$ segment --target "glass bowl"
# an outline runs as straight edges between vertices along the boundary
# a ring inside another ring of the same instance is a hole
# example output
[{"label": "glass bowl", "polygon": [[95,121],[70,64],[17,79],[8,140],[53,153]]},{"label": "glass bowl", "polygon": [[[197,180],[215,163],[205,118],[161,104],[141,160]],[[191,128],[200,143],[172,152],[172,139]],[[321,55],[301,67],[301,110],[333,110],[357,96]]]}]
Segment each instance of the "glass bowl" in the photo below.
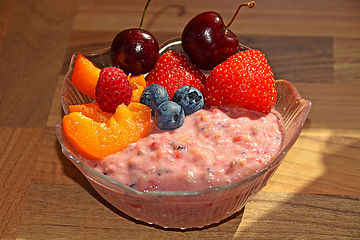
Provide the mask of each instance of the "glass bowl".
[{"label": "glass bowl", "polygon": [[[276,86],[278,94],[276,103],[274,107],[282,116],[284,125],[284,136],[281,148],[270,164],[265,169],[246,179],[232,184],[199,191],[181,192],[160,191],[140,192],[110,178],[94,170],[86,164],[86,160],[72,147],[65,137],[61,119],[56,125],[56,134],[64,154],[81,172],[100,195],[111,204],[124,213],[138,220],[151,224],[155,224],[163,227],[180,228],[188,228],[201,227],[217,223],[241,210],[250,199],[264,187],[300,134],[311,107],[311,102],[301,97],[296,88],[289,82],[285,80],[276,80]],[[65,114],[69,113],[68,105],[87,103],[93,101],[79,92],[73,85],[71,79],[74,63],[78,53],[73,53],[70,64],[62,86],[61,99],[62,107]],[[110,49],[107,48],[93,53],[84,55],[99,67],[111,66]],[[160,45],[160,54],[170,49],[184,53],[179,39],[172,39]],[[250,49],[246,46],[240,45],[240,51]]]}]

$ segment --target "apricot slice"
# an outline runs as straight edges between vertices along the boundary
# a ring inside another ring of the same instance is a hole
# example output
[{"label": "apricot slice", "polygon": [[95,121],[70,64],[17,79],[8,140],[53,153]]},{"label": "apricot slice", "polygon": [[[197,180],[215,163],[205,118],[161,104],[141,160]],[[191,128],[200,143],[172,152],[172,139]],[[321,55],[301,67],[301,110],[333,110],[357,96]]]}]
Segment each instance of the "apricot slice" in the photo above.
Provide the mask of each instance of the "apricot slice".
[{"label": "apricot slice", "polygon": [[143,75],[135,76],[129,76],[129,79],[128,77],[131,86],[133,90],[132,96],[131,98],[131,102],[140,102],[140,98],[143,91],[146,87],[146,83],[144,75],[142,74]]},{"label": "apricot slice", "polygon": [[133,117],[134,121],[138,123],[138,130],[140,134],[140,137],[145,137],[150,130],[152,126],[152,121],[151,114],[149,115],[149,108],[151,113],[151,109],[145,105],[140,103],[131,103],[128,105],[128,109],[133,112]]},{"label": "apricot slice", "polygon": [[142,74],[143,75],[134,76],[130,76],[129,74],[129,82],[131,86],[133,89],[134,90],[138,88],[140,86],[144,87],[144,88],[146,87],[146,83],[144,75]]},{"label": "apricot slice", "polygon": [[80,53],[77,56],[74,66],[73,71],[72,77],[72,81],[74,85],[80,92],[93,99],[95,99],[95,89],[99,76],[101,69],[97,68],[94,64]]},{"label": "apricot slice", "polygon": [[133,90],[133,91],[131,99],[131,102],[140,102],[140,100],[142,93],[144,89],[144,87],[140,86],[138,87],[140,88]]},{"label": "apricot slice", "polygon": [[83,114],[83,115],[92,119],[95,121],[100,122],[104,122],[108,121],[113,114],[108,112],[102,111],[98,103],[96,102],[92,103],[76,105],[70,105],[69,107],[69,111],[72,112],[79,112]]},{"label": "apricot slice", "polygon": [[100,160],[109,155],[119,151],[127,147],[131,143],[136,142],[141,137],[146,136],[152,126],[151,111],[149,107],[140,103],[131,103],[127,106],[123,104],[118,106],[114,115],[110,117],[106,123],[95,121],[80,112],[73,112],[63,117],[63,126],[66,137],[72,146],[84,157],[88,159],[96,159]]}]

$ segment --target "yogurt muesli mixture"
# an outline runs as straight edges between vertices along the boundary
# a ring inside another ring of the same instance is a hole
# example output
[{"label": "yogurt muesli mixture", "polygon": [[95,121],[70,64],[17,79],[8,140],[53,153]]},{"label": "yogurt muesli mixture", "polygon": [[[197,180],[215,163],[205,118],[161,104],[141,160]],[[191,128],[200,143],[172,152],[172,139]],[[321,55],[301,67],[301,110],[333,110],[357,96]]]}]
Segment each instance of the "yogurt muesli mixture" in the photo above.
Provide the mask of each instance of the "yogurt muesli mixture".
[{"label": "yogurt muesli mixture", "polygon": [[282,141],[281,119],[276,112],[266,114],[239,107],[214,107],[207,110],[202,109],[193,114],[186,117],[183,126],[175,130],[166,131],[155,128],[149,135],[130,145],[126,149],[111,155],[101,161],[92,164],[96,170],[139,191],[189,191],[200,190],[233,183],[246,178],[264,169],[278,152]]}]

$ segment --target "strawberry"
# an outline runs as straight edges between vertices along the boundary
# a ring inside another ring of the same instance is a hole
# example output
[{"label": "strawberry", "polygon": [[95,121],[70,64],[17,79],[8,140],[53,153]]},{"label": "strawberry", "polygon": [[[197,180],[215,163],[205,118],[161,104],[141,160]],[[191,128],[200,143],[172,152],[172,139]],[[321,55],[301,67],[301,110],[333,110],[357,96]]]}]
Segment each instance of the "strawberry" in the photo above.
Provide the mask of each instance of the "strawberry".
[{"label": "strawberry", "polygon": [[266,113],[270,112],[271,108],[275,104],[277,95],[273,72],[272,71],[263,53],[258,50],[246,50],[238,53],[230,57],[225,61],[214,68],[206,81],[203,93],[206,105],[211,106],[227,105],[230,106],[241,106],[253,110]]},{"label": "strawberry", "polygon": [[154,84],[158,84],[163,86],[167,91],[171,100],[177,89],[184,86],[190,86],[196,88],[201,91],[203,88],[203,84],[206,80],[204,74],[193,65],[190,62],[183,54],[170,50],[161,55],[158,60],[153,70],[149,72],[146,78],[147,85]]},{"label": "strawberry", "polygon": [[121,69],[114,67],[107,67],[100,70],[99,78],[97,82],[95,94],[96,95],[96,99],[102,111],[109,112],[115,112],[118,105],[123,104],[128,105],[130,102],[132,94],[132,89],[130,83],[126,74]]}]

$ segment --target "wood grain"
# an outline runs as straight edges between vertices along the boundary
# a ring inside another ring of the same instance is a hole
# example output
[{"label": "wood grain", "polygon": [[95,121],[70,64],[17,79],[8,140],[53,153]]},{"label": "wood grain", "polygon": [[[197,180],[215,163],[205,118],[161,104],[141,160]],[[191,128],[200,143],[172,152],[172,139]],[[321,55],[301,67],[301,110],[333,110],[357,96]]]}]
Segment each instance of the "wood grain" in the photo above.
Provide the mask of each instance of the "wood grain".
[{"label": "wood grain", "polygon": [[[242,34],[273,35],[298,36],[327,36],[350,37],[360,37],[360,32],[358,25],[360,18],[360,3],[356,0],[347,0],[343,4],[339,4],[335,1],[320,0],[315,2],[311,0],[305,0],[288,3],[281,0],[272,1],[260,0],[256,0],[257,6],[250,10],[241,10],[241,14],[231,28],[234,32]],[[208,10],[214,10],[221,13],[226,22],[230,19],[239,3],[237,0],[230,0],[221,2],[221,7],[217,1],[196,1],[186,0],[182,1],[178,0],[169,1],[165,0],[160,0],[152,2],[147,14],[147,19],[144,27],[155,32],[159,31],[174,32],[180,33],[187,22],[198,13]],[[143,2],[139,1],[129,4],[118,1],[104,1],[101,6],[95,1],[85,1],[79,1],[79,10],[74,23],[74,29],[93,30],[117,30],[137,26],[139,25]],[[151,25],[147,25],[150,21]],[[153,21],[152,18],[157,19]]]},{"label": "wood grain", "polygon": [[336,130],[342,131],[345,130],[354,130],[358,131],[360,127],[360,116],[359,112],[360,100],[359,96],[360,90],[360,82],[358,81],[354,84],[341,84],[299,83],[295,84],[302,96],[311,100],[312,106],[307,123],[306,128],[313,129],[321,128],[335,131]]},{"label": "wood grain", "polygon": [[24,214],[21,222],[21,226],[16,237],[26,239],[42,239],[47,238],[56,239],[60,238],[65,239],[113,239],[115,235],[117,239],[147,239],[150,237],[156,239],[231,239],[235,232],[241,220],[240,216],[233,217],[225,223],[218,226],[201,230],[195,230],[185,231],[168,229],[168,230],[146,224],[132,219],[110,206],[95,193],[92,192],[93,196],[88,198],[89,192],[77,185],[37,184],[32,184],[29,190],[28,199],[24,210]]},{"label": "wood grain", "polygon": [[3,41],[7,35],[9,28],[10,25],[12,21],[16,7],[16,1],[0,1],[0,50],[2,47],[2,43]]},{"label": "wood grain", "polygon": [[334,38],[334,82],[339,83],[359,83],[360,75],[360,38],[339,38]]},{"label": "wood grain", "polygon": [[32,182],[35,183],[42,183],[65,184],[72,184],[77,183],[90,188],[86,180],[73,164],[62,154],[61,147],[56,138],[55,133],[55,128],[54,127],[50,128],[46,128],[39,148],[39,155],[35,165],[33,169]]},{"label": "wood grain", "polygon": [[233,239],[360,239],[360,230],[358,222],[360,218],[360,197],[324,195],[302,194],[272,193],[266,193],[262,192],[255,197],[247,206],[243,216],[243,220],[235,234]]},{"label": "wood grain", "polygon": [[[48,1],[20,1],[16,8],[12,22],[0,50],[0,75],[1,77],[0,88],[5,89],[0,96],[0,110],[2,113],[0,116],[0,126],[41,127],[45,125],[50,104],[53,96],[56,83],[63,61],[64,54],[69,36],[69,32],[72,22],[72,17],[74,13],[74,8],[69,5],[65,5],[59,1],[52,3]],[[70,4],[71,0],[66,2]]]},{"label": "wood grain", "polygon": [[284,192],[291,193],[296,192],[301,193],[305,193],[349,195],[360,195],[360,187],[357,183],[359,179],[358,173],[360,172],[360,158],[357,153],[360,147],[360,143],[359,138],[351,137],[342,137],[330,135],[326,136],[308,135],[302,135],[290,151],[288,155],[263,191],[276,192]]},{"label": "wood grain", "polygon": [[88,192],[76,185],[33,184],[30,188],[27,201],[24,208],[24,213],[17,237],[25,239],[42,239],[46,238],[67,239],[111,239],[115,236],[120,239],[146,239],[150,237],[156,239],[285,239],[307,239],[316,234],[317,239],[355,239],[360,236],[360,232],[357,221],[360,216],[359,197],[304,194],[267,193],[261,192],[246,206],[243,216],[236,216],[214,227],[197,230],[193,229],[185,231],[159,228],[155,226],[150,226],[132,219],[113,209],[96,196],[91,198],[87,197]]},{"label": "wood grain", "polygon": [[43,135],[43,129],[38,129],[4,128],[0,128],[0,194],[0,217],[1,221],[0,230],[0,235],[1,239],[11,238],[16,233],[22,214],[23,205],[28,188],[31,182],[31,177],[35,163],[38,154],[37,150],[41,139]]},{"label": "wood grain", "polygon": [[[64,115],[63,110],[61,104],[61,97],[60,99],[61,93],[62,83],[64,79],[64,75],[60,74],[62,75],[59,75],[58,79],[54,93],[54,95],[51,102],[51,106],[46,123],[46,127],[51,128],[53,128],[59,120],[60,118],[61,120]],[[67,60],[64,62],[68,62]]]},{"label": "wood grain", "polygon": [[286,79],[292,82],[333,82],[333,39],[330,37],[305,37],[283,36],[280,35],[276,36],[239,35],[239,41],[248,46],[261,50],[269,60],[269,63],[274,73],[276,79]]}]

